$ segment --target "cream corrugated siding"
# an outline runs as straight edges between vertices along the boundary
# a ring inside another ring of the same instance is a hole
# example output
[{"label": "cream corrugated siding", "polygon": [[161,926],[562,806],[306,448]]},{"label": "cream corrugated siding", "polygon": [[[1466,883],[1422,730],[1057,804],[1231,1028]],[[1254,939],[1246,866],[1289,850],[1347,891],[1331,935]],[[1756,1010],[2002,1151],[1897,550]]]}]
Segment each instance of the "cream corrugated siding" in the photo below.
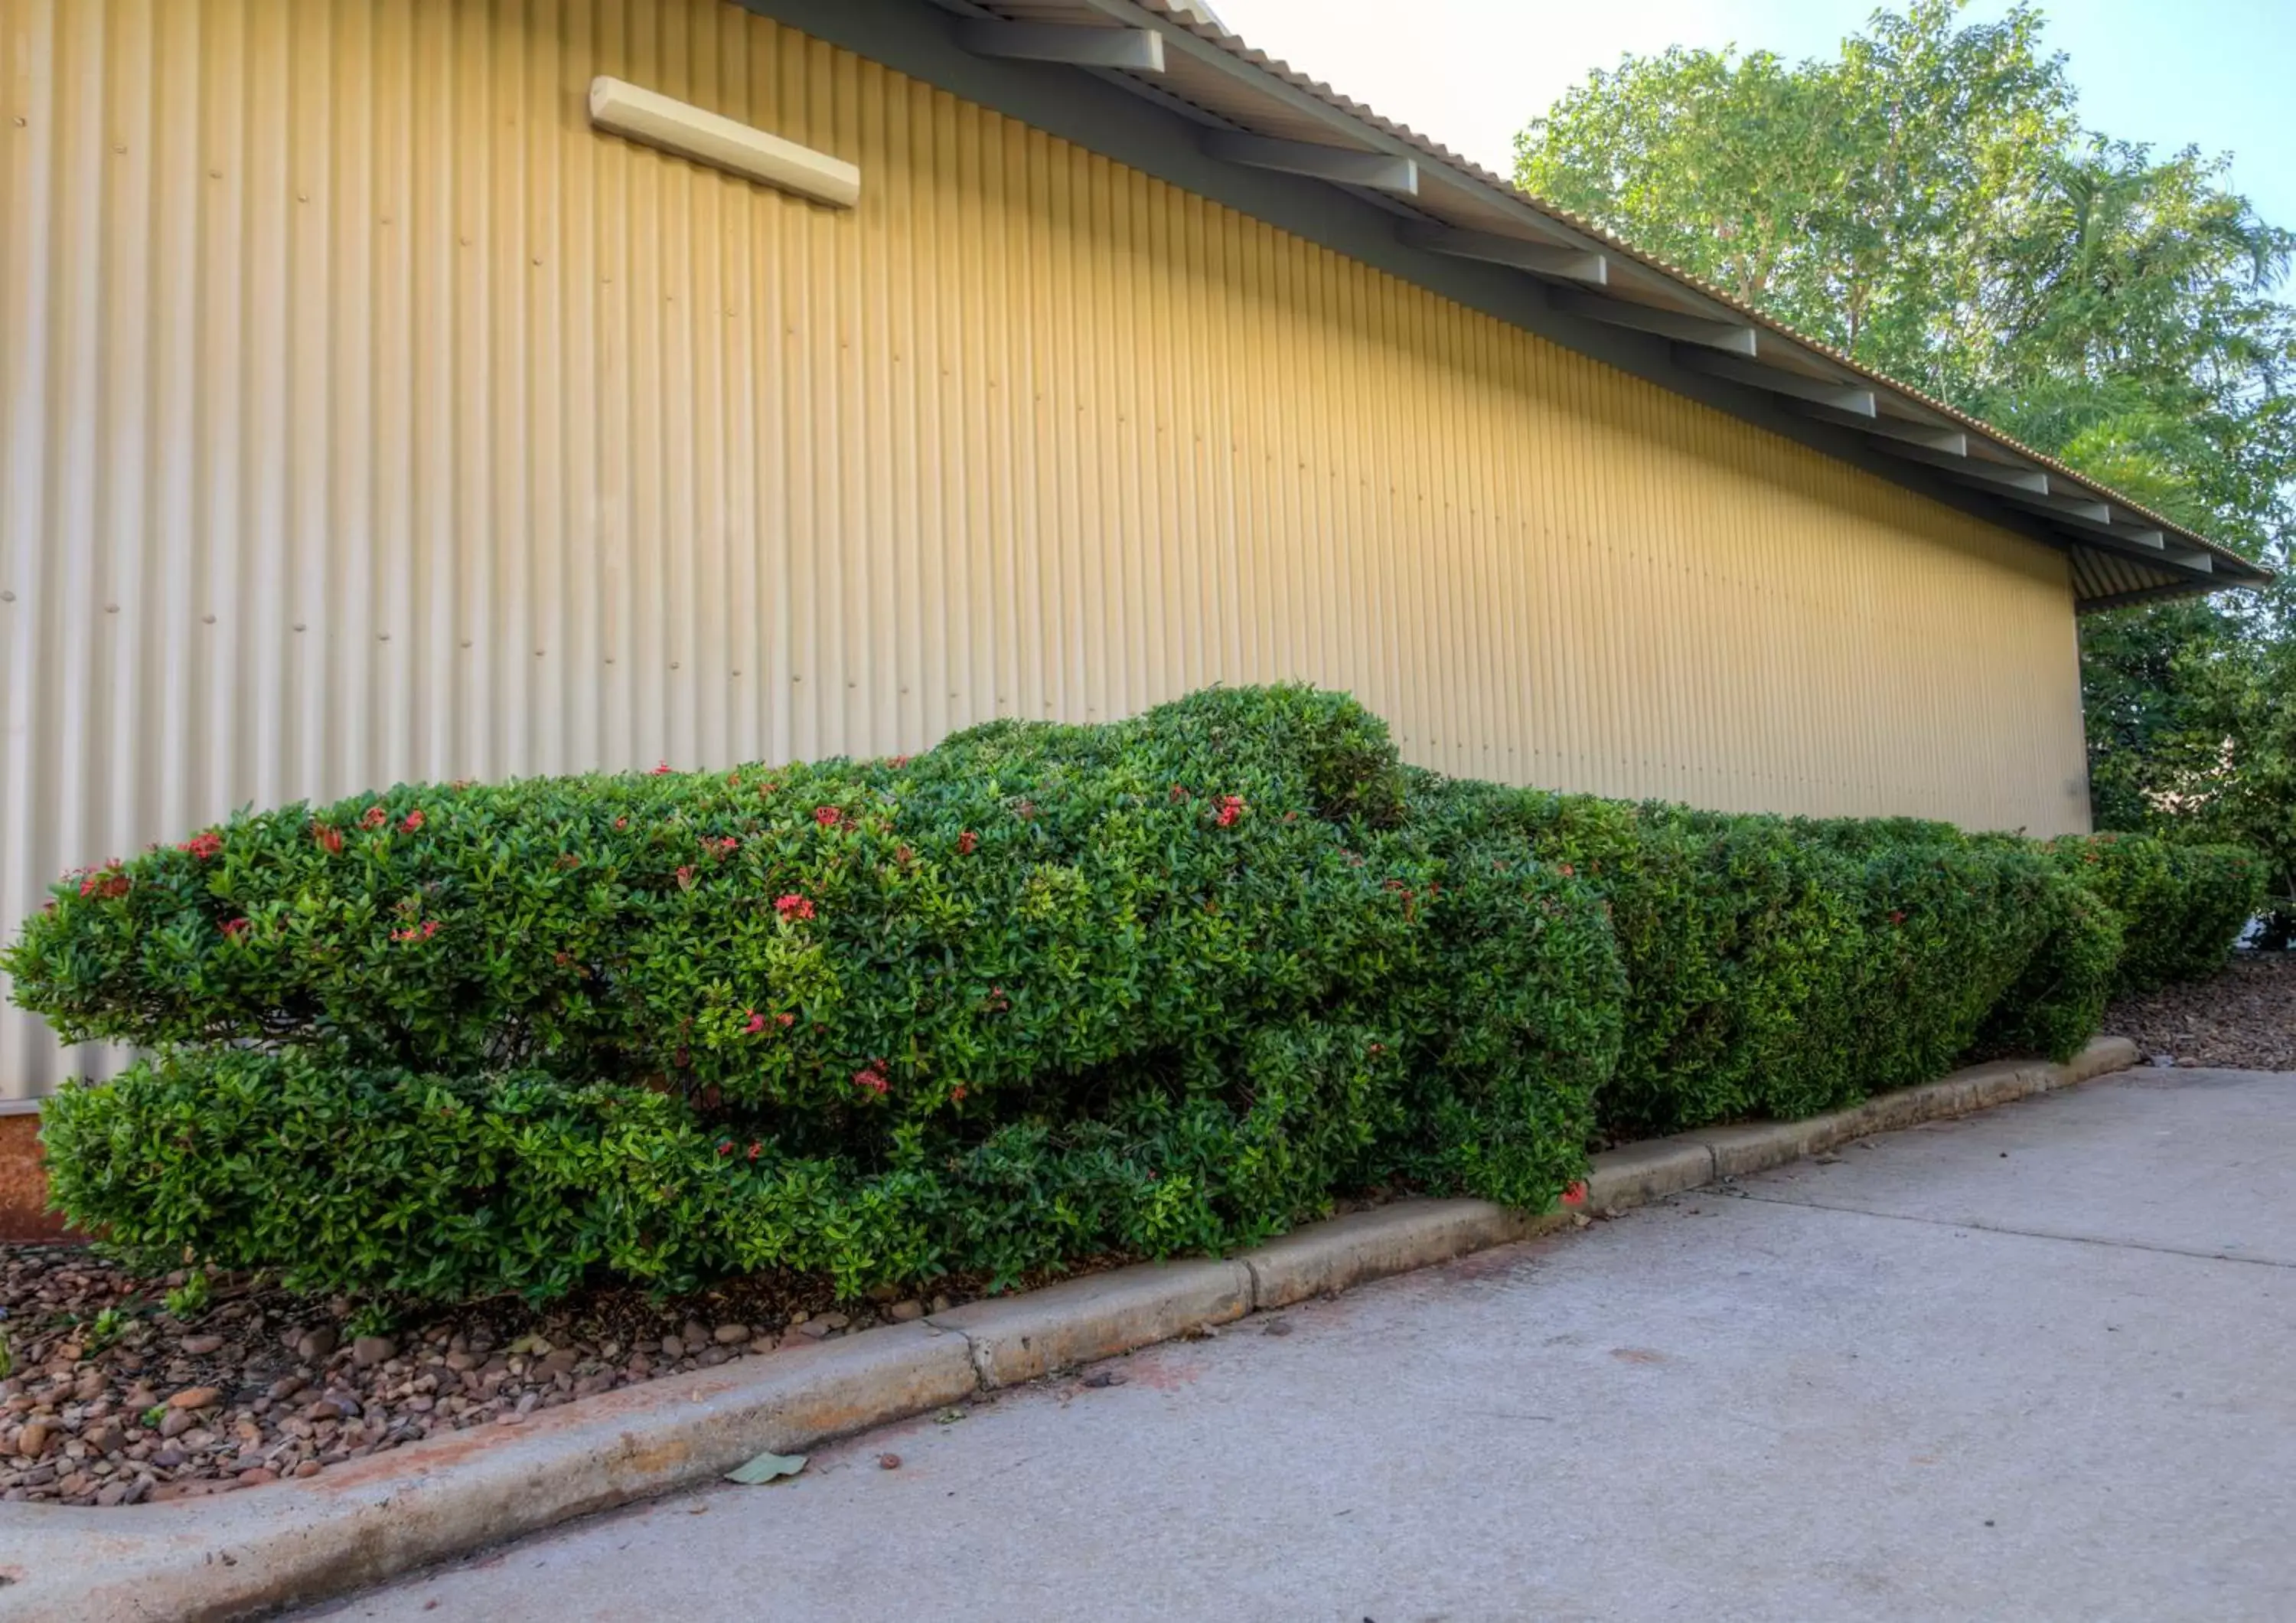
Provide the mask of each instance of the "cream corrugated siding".
[{"label": "cream corrugated siding", "polygon": [[[2061,557],[1276,231],[712,0],[480,5],[423,0],[0,0],[0,917],[20,919],[61,869],[179,836],[240,805],[342,795],[388,781],[915,749],[991,714],[1111,718],[1203,683],[1298,677],[1352,689],[1390,718],[1413,759],[1462,772],[1734,808],[1916,813],[2055,832],[2085,820],[2073,619]],[[860,210],[825,210],[591,132],[582,97],[600,72],[666,92],[862,165]],[[0,1028],[0,1092],[43,1092],[62,1072],[37,1024],[9,1012]]]}]

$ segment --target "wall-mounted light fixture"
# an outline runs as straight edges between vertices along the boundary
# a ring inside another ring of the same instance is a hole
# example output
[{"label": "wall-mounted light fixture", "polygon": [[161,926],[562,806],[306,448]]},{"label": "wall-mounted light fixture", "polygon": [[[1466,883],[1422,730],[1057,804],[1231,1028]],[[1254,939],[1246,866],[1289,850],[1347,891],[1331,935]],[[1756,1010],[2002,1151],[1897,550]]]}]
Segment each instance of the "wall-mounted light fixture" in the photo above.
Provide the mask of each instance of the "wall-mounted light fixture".
[{"label": "wall-mounted light fixture", "polygon": [[840,208],[855,208],[860,196],[860,171],[856,165],[707,111],[613,78],[602,76],[594,80],[589,94],[590,116],[594,128],[808,198]]}]

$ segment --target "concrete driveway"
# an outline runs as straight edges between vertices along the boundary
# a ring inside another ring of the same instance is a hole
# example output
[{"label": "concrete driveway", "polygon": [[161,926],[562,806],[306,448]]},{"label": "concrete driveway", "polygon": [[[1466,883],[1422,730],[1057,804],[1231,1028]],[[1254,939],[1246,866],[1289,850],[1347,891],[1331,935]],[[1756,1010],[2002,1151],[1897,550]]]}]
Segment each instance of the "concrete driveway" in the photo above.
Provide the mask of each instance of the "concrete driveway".
[{"label": "concrete driveway", "polygon": [[775,1487],[718,1489],[602,1518],[327,1609],[332,1618],[571,1622],[590,1619],[2291,1619],[2296,1602],[2296,1075],[2141,1070],[1988,1114],[1850,1146],[1833,1157],[1280,1314],[1102,1366],[1122,1383],[1095,1388],[1072,1378],[819,1452],[801,1479]]}]

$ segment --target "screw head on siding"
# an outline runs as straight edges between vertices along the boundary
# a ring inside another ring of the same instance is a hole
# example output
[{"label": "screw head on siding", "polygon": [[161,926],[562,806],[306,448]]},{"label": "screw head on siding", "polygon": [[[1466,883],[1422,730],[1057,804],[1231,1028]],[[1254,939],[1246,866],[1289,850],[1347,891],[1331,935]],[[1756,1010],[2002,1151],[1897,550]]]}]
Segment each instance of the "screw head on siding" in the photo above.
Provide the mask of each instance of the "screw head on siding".
[{"label": "screw head on siding", "polygon": [[0,602],[13,603],[16,599],[16,594],[12,590],[0,591]]},{"label": "screw head on siding", "polygon": [[211,613],[202,616],[202,623],[211,625],[216,623],[217,616]]}]

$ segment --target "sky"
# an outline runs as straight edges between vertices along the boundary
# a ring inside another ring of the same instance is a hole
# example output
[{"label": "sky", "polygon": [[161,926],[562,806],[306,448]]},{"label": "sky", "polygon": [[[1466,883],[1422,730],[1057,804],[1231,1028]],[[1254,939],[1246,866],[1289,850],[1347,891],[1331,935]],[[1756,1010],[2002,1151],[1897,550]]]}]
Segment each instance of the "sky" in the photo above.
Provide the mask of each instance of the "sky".
[{"label": "sky", "polygon": [[[1654,54],[1670,45],[1768,49],[1792,60],[1836,54],[1840,38],[1860,29],[1876,0],[1211,0],[1225,23],[1253,45],[1502,175],[1512,174],[1513,135],[1594,68],[1613,66],[1623,53]],[[2234,154],[2230,180],[2270,222],[2296,229],[2296,0],[2059,0],[2043,5],[2047,45],[2068,54],[2085,124],[2120,138]],[[1973,0],[1965,15],[1973,20],[1998,18],[2010,0]]]}]

